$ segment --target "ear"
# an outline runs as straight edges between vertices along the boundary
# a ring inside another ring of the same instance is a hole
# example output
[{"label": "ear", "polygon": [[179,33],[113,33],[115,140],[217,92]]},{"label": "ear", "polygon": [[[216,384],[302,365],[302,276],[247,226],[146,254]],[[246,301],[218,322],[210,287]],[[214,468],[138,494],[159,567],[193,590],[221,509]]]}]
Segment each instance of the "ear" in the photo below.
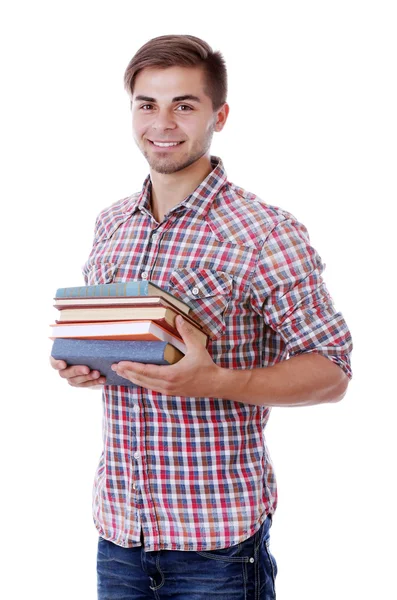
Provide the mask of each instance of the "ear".
[{"label": "ear", "polygon": [[214,131],[218,132],[222,130],[227,120],[230,108],[228,104],[226,103],[224,104],[223,104],[221,108],[216,111],[216,117]]}]

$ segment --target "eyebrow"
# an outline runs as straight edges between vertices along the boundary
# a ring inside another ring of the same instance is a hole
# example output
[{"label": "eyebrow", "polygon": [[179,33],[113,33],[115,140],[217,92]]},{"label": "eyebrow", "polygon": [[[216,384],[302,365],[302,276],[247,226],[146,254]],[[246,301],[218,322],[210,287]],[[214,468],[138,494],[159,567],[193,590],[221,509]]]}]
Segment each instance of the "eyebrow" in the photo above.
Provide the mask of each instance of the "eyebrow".
[{"label": "eyebrow", "polygon": [[[177,102],[189,100],[191,101],[200,103],[201,102],[200,98],[194,95],[188,94],[180,96],[178,96],[173,98],[171,102]],[[156,102],[156,99],[148,96],[142,95],[137,95],[135,98],[136,101],[144,101],[154,103]]]}]

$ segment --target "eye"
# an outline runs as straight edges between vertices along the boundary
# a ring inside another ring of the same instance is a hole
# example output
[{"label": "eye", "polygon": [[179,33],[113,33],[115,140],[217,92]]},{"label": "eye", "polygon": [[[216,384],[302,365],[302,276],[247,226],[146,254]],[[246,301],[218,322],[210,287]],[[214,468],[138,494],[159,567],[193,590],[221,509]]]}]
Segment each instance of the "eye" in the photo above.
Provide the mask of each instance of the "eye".
[{"label": "eye", "polygon": [[178,110],[182,112],[189,111],[193,110],[192,107],[191,107],[187,105],[182,105],[184,104],[177,106],[177,110]]},{"label": "eye", "polygon": [[145,111],[149,110],[153,108],[153,105],[151,104],[145,104],[140,107],[140,110],[144,110]]}]

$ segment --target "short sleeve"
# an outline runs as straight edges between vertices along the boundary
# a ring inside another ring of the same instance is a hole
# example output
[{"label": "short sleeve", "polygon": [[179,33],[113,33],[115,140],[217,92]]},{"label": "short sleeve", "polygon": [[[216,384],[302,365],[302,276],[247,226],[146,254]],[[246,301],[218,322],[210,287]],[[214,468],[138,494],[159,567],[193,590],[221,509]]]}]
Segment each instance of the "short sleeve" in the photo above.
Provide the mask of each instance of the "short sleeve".
[{"label": "short sleeve", "polygon": [[336,311],[331,297],[322,278],[324,266],[319,255],[310,244],[306,228],[296,220],[288,218],[275,226],[263,245],[251,283],[251,303],[254,310],[263,316],[266,325],[279,335],[285,343],[290,357],[309,352],[315,352],[323,355],[339,366],[351,379],[352,375],[350,360],[352,341],[349,329],[341,313]]}]

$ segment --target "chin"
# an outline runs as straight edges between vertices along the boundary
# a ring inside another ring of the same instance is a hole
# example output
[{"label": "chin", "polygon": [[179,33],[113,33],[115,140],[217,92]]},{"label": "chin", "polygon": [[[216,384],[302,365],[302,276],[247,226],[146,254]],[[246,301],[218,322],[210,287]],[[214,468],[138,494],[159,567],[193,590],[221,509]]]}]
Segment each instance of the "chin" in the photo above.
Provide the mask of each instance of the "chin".
[{"label": "chin", "polygon": [[163,174],[171,174],[179,171],[184,169],[185,167],[189,165],[183,164],[161,164],[150,162],[149,163],[149,164],[152,170],[158,173]]},{"label": "chin", "polygon": [[157,160],[145,153],[145,156],[148,162],[151,169],[158,173],[163,174],[170,174],[178,172],[190,166],[197,161],[205,154],[205,150],[191,156],[185,156],[178,160],[173,160],[171,156],[169,159]]}]

